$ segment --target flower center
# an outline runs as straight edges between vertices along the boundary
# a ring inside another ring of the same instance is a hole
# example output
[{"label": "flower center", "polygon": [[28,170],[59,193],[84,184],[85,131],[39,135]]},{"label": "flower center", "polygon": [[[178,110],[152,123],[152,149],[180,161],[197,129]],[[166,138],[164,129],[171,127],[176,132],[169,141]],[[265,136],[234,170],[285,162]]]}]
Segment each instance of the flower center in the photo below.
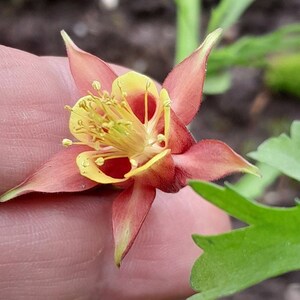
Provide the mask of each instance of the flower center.
[{"label": "flower center", "polygon": [[[71,131],[81,142],[73,142],[67,139],[63,139],[63,145],[68,146],[74,144],[87,144],[99,152],[95,158],[95,163],[100,166],[104,164],[106,160],[115,158],[124,157],[128,158],[133,168],[140,166],[157,154],[163,151],[167,146],[169,134],[170,114],[170,106],[171,102],[166,90],[162,89],[153,114],[149,120],[149,102],[151,95],[149,95],[149,88],[153,83],[149,80],[146,85],[143,94],[138,96],[137,101],[140,101],[138,108],[144,112],[144,122],[141,121],[134,112],[129,103],[127,94],[118,80],[119,97],[102,90],[99,82],[94,81],[92,85],[95,92],[81,98],[73,108],[66,106],[71,112],[70,127]],[[163,119],[164,123],[164,133],[157,132],[157,125]]]}]

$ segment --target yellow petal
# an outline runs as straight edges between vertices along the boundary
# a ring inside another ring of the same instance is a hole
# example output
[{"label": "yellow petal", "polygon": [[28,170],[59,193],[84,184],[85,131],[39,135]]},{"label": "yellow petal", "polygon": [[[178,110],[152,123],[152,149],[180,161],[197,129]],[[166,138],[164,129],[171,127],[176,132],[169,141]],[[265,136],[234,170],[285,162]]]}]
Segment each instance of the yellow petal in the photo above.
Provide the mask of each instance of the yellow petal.
[{"label": "yellow petal", "polygon": [[[127,180],[127,178],[114,178],[110,176],[107,175],[100,170],[98,165],[94,161],[100,156],[98,151],[87,151],[78,155],[76,161],[78,167],[79,167],[81,175],[82,175],[96,182],[104,184],[109,184],[123,182]],[[118,168],[118,166],[115,167]]]},{"label": "yellow petal", "polygon": [[124,175],[125,178],[129,178],[133,176],[135,176],[141,173],[142,172],[146,171],[148,169],[154,164],[168,155],[171,151],[170,149],[166,149],[155,156],[146,163],[140,167],[133,170],[132,170]]},{"label": "yellow petal", "polygon": [[155,84],[149,77],[133,71],[130,71],[122,75],[115,79],[112,85],[112,93],[116,98],[121,100],[122,98],[122,94],[121,90],[126,93],[129,99],[133,96],[144,94],[147,87],[149,94],[150,94],[156,99],[160,98]]},{"label": "yellow petal", "polygon": [[155,84],[150,78],[146,76],[133,71],[132,71],[120,76],[113,82],[112,89],[112,94],[117,99],[121,101],[126,100],[135,116],[139,119],[142,123],[147,124],[148,122],[159,108],[160,104],[159,99],[159,95]]}]

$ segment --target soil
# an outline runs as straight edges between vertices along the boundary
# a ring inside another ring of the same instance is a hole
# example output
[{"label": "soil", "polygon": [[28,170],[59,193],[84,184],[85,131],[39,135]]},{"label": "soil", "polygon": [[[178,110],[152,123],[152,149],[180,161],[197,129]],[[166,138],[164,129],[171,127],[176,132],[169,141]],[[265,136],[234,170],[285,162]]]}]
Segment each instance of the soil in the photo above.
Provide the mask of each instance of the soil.
[{"label": "soil", "polygon": [[[160,82],[172,68],[174,57],[176,9],[172,0],[116,0],[117,8],[109,9],[103,0],[94,1],[48,0],[15,0],[5,1],[1,0],[0,5],[0,44],[24,50],[39,55],[52,55],[65,56],[65,49],[59,33],[60,29],[65,29],[79,46],[107,61],[126,66],[149,75]],[[287,95],[273,93],[267,90],[263,83],[263,74],[260,70],[235,68],[232,72],[234,80],[231,89],[221,96],[206,96],[199,115],[195,119],[191,128],[196,138],[216,138],[222,140],[244,155],[255,148],[268,137],[284,132],[288,132],[292,120],[300,119],[300,99]],[[300,0],[261,0],[255,2],[244,15],[239,22],[226,36],[228,40],[236,39],[243,35],[259,35],[270,32],[283,25],[300,21]],[[300,299],[300,272],[293,272],[264,282],[233,296],[223,299],[246,300],[260,300],[264,299],[281,300],[293,300]],[[269,191],[275,195],[272,205],[292,205],[292,200],[299,192],[299,186],[289,179],[282,177],[277,180]],[[211,9],[219,1],[207,0],[203,2],[203,24],[208,19]]]}]

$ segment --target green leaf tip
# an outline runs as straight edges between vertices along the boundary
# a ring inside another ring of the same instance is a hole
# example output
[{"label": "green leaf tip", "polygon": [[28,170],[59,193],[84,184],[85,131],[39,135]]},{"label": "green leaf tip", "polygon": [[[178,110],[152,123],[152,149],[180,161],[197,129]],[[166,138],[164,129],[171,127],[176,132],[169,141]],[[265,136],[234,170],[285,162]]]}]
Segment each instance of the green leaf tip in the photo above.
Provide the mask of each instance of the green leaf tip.
[{"label": "green leaf tip", "polygon": [[192,238],[196,245],[200,247],[202,249],[206,251],[209,247],[213,246],[213,244],[212,240],[205,236],[197,234],[193,234],[192,237]]}]

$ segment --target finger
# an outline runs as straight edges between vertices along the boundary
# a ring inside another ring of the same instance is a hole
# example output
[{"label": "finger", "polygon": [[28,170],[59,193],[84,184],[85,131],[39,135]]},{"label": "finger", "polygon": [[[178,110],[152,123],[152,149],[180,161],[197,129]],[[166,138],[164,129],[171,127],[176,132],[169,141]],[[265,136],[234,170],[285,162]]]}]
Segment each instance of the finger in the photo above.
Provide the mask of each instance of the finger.
[{"label": "finger", "polygon": [[61,196],[35,194],[31,196],[24,197],[1,206],[0,215],[0,230],[1,234],[0,249],[0,270],[1,276],[0,281],[1,299],[89,299],[97,287],[99,274],[103,261],[103,251],[109,237],[110,212],[110,201],[101,197],[68,195]]},{"label": "finger", "polygon": [[0,172],[1,192],[6,190],[19,183],[32,172],[51,155],[61,148],[61,139],[68,136],[68,114],[63,108],[65,104],[73,103],[76,92],[66,61],[62,59],[59,60],[55,59],[50,63],[46,60],[25,52],[1,46],[0,49],[0,72],[1,88],[0,101],[1,105],[0,116],[0,154],[1,152],[0,163],[1,167]]},{"label": "finger", "polygon": [[113,259],[113,241],[111,229],[111,201],[115,194],[106,197],[89,194],[79,196],[71,195],[43,196],[39,194],[23,197],[18,200],[1,205],[0,216],[0,288],[3,299],[44,299],[118,299],[122,300],[133,299],[176,299],[187,296],[192,293],[189,287],[189,274],[194,261],[200,253],[200,249],[195,246],[191,238],[192,233],[214,234],[229,229],[228,219],[218,210],[202,200],[187,188],[176,194],[165,194],[160,192],[132,249],[123,262],[121,269],[115,267]]}]

